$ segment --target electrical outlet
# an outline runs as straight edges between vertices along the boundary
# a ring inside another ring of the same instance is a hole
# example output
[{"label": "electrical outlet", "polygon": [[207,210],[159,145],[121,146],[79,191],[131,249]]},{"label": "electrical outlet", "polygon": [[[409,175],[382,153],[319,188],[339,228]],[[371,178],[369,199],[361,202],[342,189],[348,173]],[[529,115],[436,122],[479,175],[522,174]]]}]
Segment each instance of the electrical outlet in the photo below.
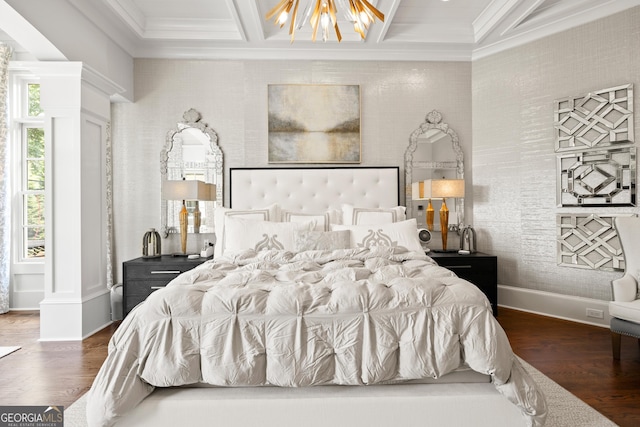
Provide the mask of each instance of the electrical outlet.
[{"label": "electrical outlet", "polygon": [[604,314],[602,310],[597,309],[587,308],[586,311],[586,316],[589,317],[593,318],[602,319],[604,318]]}]

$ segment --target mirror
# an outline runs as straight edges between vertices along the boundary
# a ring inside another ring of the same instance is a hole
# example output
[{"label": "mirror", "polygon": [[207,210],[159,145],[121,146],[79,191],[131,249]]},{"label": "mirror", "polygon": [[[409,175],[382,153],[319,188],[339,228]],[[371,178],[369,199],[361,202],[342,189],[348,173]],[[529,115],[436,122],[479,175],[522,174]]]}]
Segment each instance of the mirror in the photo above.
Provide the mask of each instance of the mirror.
[{"label": "mirror", "polygon": [[[426,120],[415,130],[411,133],[408,146],[405,152],[405,178],[407,217],[417,219],[419,228],[426,228],[425,213],[428,201],[412,200],[412,183],[429,179],[464,179],[464,167],[463,154],[456,132],[447,124],[442,122],[442,116],[438,111],[434,110],[426,115]],[[464,221],[464,198],[457,198],[454,203],[447,202],[450,211],[449,222],[449,227],[460,228]],[[441,200],[431,199],[436,218],[441,205]],[[434,231],[441,231],[438,219],[434,223]]]},{"label": "mirror", "polygon": [[[204,202],[187,201],[186,205],[189,212],[188,227],[188,233],[194,233],[193,220],[193,212],[198,202],[201,215],[201,222],[200,233],[214,233],[213,215],[214,207],[223,205],[223,154],[217,143],[218,137],[215,131],[206,124],[201,121],[201,114],[192,108],[183,114],[184,121],[178,123],[176,128],[167,133],[165,145],[161,152],[161,182],[168,180],[199,180],[216,185],[216,200]],[[179,213],[182,202],[178,201],[161,199],[161,233],[165,238],[170,233],[179,233]]]}]

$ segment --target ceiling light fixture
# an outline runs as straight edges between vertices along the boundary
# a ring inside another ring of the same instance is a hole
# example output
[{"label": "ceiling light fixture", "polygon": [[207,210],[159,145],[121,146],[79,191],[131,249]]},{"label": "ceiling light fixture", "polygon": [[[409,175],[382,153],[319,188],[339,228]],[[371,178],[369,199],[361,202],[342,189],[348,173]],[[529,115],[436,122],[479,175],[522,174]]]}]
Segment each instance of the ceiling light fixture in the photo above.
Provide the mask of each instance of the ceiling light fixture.
[{"label": "ceiling light fixture", "polygon": [[329,27],[333,26],[339,43],[342,39],[337,20],[337,12],[336,3],[338,3],[346,19],[353,24],[355,32],[359,34],[363,41],[366,37],[366,31],[371,23],[377,18],[384,23],[384,15],[370,3],[366,0],[306,0],[306,6],[299,19],[298,14],[300,0],[282,0],[265,15],[267,20],[274,18],[274,23],[282,28],[291,15],[289,34],[293,43],[295,36],[295,31],[301,29],[309,20],[312,30],[312,42],[316,40],[318,28],[322,28],[322,39],[326,42],[329,36]]}]

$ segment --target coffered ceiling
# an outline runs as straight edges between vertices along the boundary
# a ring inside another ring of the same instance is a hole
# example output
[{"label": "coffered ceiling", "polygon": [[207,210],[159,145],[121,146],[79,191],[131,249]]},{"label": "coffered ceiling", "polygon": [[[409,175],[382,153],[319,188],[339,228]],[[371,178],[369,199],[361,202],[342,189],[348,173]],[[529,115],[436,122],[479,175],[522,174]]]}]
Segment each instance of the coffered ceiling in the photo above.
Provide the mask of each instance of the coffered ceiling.
[{"label": "coffered ceiling", "polygon": [[[377,21],[371,25],[365,41],[361,41],[348,22],[340,16],[338,21],[343,37],[342,43],[336,42],[334,33],[328,42],[311,42],[311,31],[308,25],[296,32],[295,42],[291,42],[286,30],[265,19],[265,14],[280,0],[60,0],[70,3],[90,21],[110,37],[134,58],[227,58],[294,59],[433,60],[471,60],[615,13],[640,4],[639,0],[370,0],[385,16],[384,22]],[[308,0],[301,0],[301,10]]]}]

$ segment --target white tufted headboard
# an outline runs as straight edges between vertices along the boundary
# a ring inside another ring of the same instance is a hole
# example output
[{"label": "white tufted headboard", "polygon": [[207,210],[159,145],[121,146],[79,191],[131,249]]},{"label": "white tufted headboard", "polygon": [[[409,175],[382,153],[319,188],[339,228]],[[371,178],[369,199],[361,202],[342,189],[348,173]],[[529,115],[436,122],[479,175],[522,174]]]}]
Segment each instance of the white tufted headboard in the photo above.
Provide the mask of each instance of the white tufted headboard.
[{"label": "white tufted headboard", "polygon": [[299,212],[319,212],[332,208],[339,208],[345,203],[367,208],[387,208],[399,205],[399,167],[391,166],[387,167],[314,167],[292,168],[230,168],[230,209],[258,209],[276,203],[283,209]]}]

